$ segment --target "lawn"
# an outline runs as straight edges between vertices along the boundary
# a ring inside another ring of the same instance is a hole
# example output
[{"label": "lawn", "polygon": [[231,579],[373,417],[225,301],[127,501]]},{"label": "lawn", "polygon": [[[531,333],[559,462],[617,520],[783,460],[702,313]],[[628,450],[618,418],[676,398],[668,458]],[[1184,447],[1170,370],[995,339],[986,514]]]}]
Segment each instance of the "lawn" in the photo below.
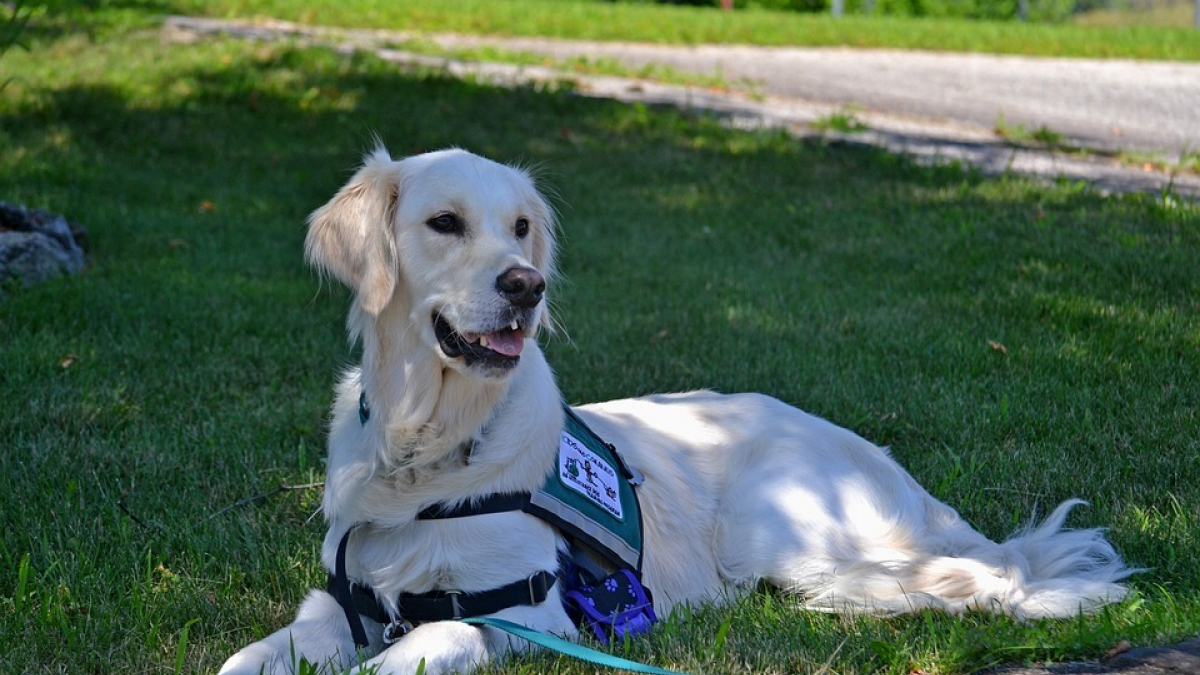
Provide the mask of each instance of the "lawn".
[{"label": "lawn", "polygon": [[[712,118],[574,97],[569,90],[498,89],[322,50],[236,42],[165,43],[142,14],[101,14],[35,28],[29,50],[0,57],[0,149],[0,199],[64,213],[88,226],[90,262],[84,275],[28,289],[6,286],[0,305],[0,470],[9,480],[0,497],[0,620],[5,672],[197,673],[214,671],[233,650],[285,624],[308,588],[321,585],[319,486],[290,490],[228,510],[244,498],[323,480],[323,430],[333,381],[355,353],[342,334],[346,296],[302,265],[303,218],[338,189],[377,133],[397,155],[454,145],[535,167],[561,209],[564,280],[551,291],[562,331],[545,344],[566,396],[573,402],[697,387],[768,392],[885,444],[920,481],[989,535],[1000,538],[1062,498],[1079,495],[1093,503],[1071,521],[1076,527],[1101,525],[1140,573],[1130,600],[1093,617],[1025,625],[990,616],[948,617],[932,613],[886,620],[806,614],[791,597],[767,592],[731,609],[680,612],[626,651],[635,658],[696,673],[964,673],[999,663],[1099,657],[1116,643],[1159,644],[1200,633],[1200,385],[1200,210],[1169,195],[1104,197],[1072,182],[1043,186],[1015,177],[989,179],[959,167],[925,168],[883,152],[728,129]],[[592,673],[591,667],[535,655],[495,670],[500,673]]]},{"label": "lawn", "polygon": [[776,46],[809,46],[916,49],[1049,56],[1150,59],[1200,61],[1200,43],[1193,28],[1140,25],[1082,25],[851,15],[838,19],[828,15],[758,10],[727,13],[708,8],[642,3],[616,3],[605,0],[245,0],[91,0],[85,4],[67,0],[44,0],[44,4],[69,17],[68,25],[83,25],[93,32],[145,22],[152,16],[172,13],[244,18],[270,18],[333,26],[430,32],[452,32],[683,44],[712,43],[743,43]]}]

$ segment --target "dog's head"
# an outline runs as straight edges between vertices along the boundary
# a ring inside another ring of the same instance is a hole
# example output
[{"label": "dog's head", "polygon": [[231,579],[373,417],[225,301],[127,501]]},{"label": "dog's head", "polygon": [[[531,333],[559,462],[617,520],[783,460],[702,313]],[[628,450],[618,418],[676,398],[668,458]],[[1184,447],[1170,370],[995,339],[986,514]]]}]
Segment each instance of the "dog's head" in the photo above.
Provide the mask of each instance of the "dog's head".
[{"label": "dog's head", "polygon": [[527,172],[459,150],[445,150],[393,161],[381,147],[367,156],[363,166],[329,202],[310,216],[306,247],[307,260],[353,288],[358,311],[377,319],[387,310],[403,311],[408,331],[418,331],[422,344],[433,350],[452,367],[488,374],[503,374],[518,363],[525,339],[533,337],[539,326],[550,327],[544,294],[554,266],[554,214]]}]

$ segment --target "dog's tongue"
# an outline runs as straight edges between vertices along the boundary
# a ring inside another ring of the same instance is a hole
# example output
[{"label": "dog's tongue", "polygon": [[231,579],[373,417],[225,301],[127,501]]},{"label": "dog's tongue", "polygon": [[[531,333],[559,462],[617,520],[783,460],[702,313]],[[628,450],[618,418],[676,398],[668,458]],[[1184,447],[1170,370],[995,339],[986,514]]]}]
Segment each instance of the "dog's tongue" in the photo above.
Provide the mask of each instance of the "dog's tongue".
[{"label": "dog's tongue", "polygon": [[485,336],[488,348],[505,356],[512,357],[519,356],[523,349],[524,339],[523,331],[518,330],[507,330],[489,334]]}]

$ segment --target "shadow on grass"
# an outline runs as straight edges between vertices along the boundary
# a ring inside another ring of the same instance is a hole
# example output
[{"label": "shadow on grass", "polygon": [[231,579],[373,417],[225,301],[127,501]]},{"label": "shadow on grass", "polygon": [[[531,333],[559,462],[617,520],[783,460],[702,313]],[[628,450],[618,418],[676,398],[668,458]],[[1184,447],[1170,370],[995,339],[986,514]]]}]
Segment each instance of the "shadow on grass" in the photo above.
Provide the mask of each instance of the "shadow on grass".
[{"label": "shadow on grass", "polygon": [[[1101,378],[1107,362],[1085,347],[1098,331],[1101,349],[1137,345],[1146,325],[1157,326],[1156,347],[1177,354],[1189,345],[1177,322],[1192,320],[1190,262],[1197,235],[1168,214],[1131,224],[1128,216],[1146,210],[1137,200],[1103,200],[1083,190],[1043,189],[1018,181],[986,181],[957,167],[925,168],[876,150],[835,148],[770,132],[751,134],[726,130],[715,119],[584,99],[564,90],[500,89],[447,79],[434,72],[401,73],[377,59],[281,46],[200,44],[171,46],[165,58],[156,46],[106,47],[108,60],[136,74],[30,91],[27,103],[3,114],[6,132],[27,159],[7,166],[2,181],[92,225],[93,254],[88,276],[143,299],[132,325],[167,326],[158,313],[183,314],[222,349],[237,350],[247,314],[278,323],[279,304],[293,308],[317,287],[300,256],[304,216],[335,192],[377,133],[396,155],[456,145],[502,160],[535,164],[551,192],[562,195],[565,284],[555,301],[575,345],[551,343],[553,354],[598,375],[579,385],[567,373],[564,386],[578,400],[686,387],[763,388],[799,402],[854,406],[853,417],[888,442],[896,430],[872,428],[873,413],[856,388],[828,391],[818,382],[800,386],[795,376],[843,359],[868,373],[915,371],[934,378],[998,376],[986,342],[1006,333],[1036,341],[1043,361],[1069,357]],[[336,322],[345,296],[315,305],[324,320]],[[101,320],[120,326],[129,309],[103,305]],[[851,356],[848,343],[874,357]]]}]

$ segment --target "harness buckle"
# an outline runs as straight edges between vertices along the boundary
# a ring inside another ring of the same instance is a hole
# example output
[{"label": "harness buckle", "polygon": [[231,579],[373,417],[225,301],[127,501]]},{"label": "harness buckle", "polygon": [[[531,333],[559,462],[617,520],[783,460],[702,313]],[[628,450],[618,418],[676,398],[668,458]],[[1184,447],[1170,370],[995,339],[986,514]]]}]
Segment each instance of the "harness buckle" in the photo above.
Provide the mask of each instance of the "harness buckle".
[{"label": "harness buckle", "polygon": [[394,644],[413,630],[414,626],[408,621],[402,618],[394,620],[385,626],[383,630],[383,642],[388,645]]},{"label": "harness buckle", "polygon": [[457,620],[464,618],[463,611],[459,600],[459,596],[463,595],[463,591],[459,590],[447,590],[443,592],[450,600],[453,614],[452,619]]},{"label": "harness buckle", "polygon": [[547,575],[543,572],[537,572],[530,575],[527,580],[530,601],[534,606],[539,605],[545,601],[549,594],[549,588],[547,584]]}]

